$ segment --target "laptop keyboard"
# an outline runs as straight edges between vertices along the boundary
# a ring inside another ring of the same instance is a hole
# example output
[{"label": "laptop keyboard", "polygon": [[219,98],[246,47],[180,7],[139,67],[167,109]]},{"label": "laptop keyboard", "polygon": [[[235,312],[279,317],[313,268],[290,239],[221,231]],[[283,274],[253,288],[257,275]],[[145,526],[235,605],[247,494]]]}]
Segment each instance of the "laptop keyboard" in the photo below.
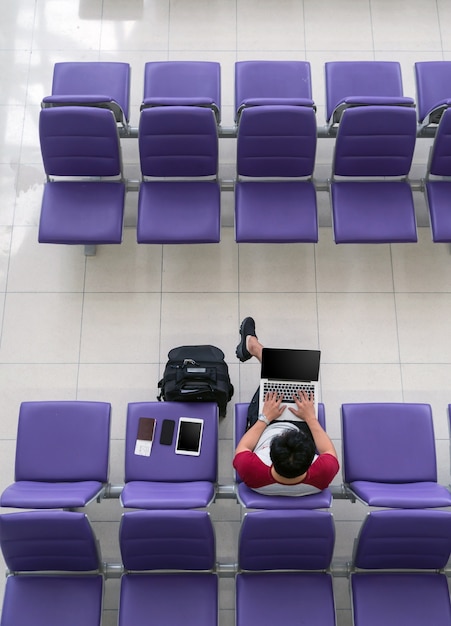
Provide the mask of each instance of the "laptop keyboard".
[{"label": "laptop keyboard", "polygon": [[293,395],[297,395],[298,391],[304,391],[308,394],[310,393],[313,399],[314,395],[315,385],[308,383],[288,383],[273,381],[268,381],[264,383],[264,395],[268,392],[276,392],[279,394],[283,394],[283,402],[293,402]]}]

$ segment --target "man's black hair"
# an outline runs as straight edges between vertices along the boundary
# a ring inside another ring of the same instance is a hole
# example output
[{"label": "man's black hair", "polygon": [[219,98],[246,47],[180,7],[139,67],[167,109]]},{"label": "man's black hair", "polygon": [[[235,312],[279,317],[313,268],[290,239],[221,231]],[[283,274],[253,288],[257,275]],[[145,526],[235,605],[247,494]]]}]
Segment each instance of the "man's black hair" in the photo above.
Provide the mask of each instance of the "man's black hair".
[{"label": "man's black hair", "polygon": [[313,461],[315,453],[315,445],[312,437],[297,429],[292,431],[291,429],[286,432],[273,438],[270,445],[270,457],[276,472],[281,476],[288,478],[294,478],[303,474],[308,470]]}]

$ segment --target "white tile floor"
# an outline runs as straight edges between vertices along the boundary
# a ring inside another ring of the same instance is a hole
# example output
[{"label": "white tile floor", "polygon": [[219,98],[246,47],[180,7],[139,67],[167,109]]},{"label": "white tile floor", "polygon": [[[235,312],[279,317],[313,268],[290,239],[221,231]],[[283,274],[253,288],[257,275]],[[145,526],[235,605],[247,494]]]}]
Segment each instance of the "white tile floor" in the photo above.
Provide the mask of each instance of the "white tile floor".
[{"label": "white tile floor", "polygon": [[[137,126],[144,65],[147,60],[196,59],[220,61],[222,69],[223,125],[233,125],[233,70],[235,61],[246,59],[308,59],[312,66],[314,98],[318,106],[318,125],[325,124],[324,63],[329,60],[384,59],[401,61],[406,95],[415,97],[413,70],[414,61],[451,59],[451,7],[447,0],[130,0],[17,0],[3,3],[0,36],[0,489],[12,482],[17,413],[21,400],[50,399],[87,399],[111,401],[113,408],[111,482],[122,483],[125,410],[128,401],[153,400],[168,348],[185,343],[214,343],[224,349],[236,390],[234,401],[248,401],[259,377],[257,364],[238,365],[234,353],[240,319],[247,314],[257,319],[259,336],[265,343],[280,346],[319,347],[322,351],[321,386],[329,432],[340,449],[339,407],[343,401],[427,401],[433,406],[440,482],[449,484],[449,435],[446,408],[451,399],[451,339],[448,331],[451,307],[451,255],[448,245],[432,245],[423,198],[418,193],[419,244],[336,247],[331,234],[328,194],[319,194],[321,231],[318,245],[236,245],[233,234],[233,195],[223,192],[223,226],[221,244],[188,247],[138,246],[135,242],[136,194],[129,193],[123,245],[100,248],[95,258],[85,258],[80,248],[37,245],[37,228],[43,180],[37,129],[40,99],[49,93],[54,62],[68,60],[119,60],[132,64],[132,125]],[[118,560],[117,532],[120,509],[117,500],[88,507],[102,546],[105,561]],[[220,501],[211,508],[218,531],[218,555],[221,560],[235,558],[240,511],[234,502]],[[365,507],[337,500],[333,506],[337,530],[336,558],[349,558]],[[232,482],[232,405],[220,428],[220,481]],[[338,625],[352,623],[346,579],[335,579]],[[233,580],[221,580],[221,626],[234,624]],[[119,581],[110,579],[106,586],[104,626],[116,624]],[[221,139],[220,178],[233,178],[235,141]],[[139,174],[136,140],[123,140],[126,176],[137,179]],[[324,179],[330,170],[333,140],[322,139],[318,148],[317,173]],[[425,172],[429,140],[419,140],[412,170],[418,179]]]}]

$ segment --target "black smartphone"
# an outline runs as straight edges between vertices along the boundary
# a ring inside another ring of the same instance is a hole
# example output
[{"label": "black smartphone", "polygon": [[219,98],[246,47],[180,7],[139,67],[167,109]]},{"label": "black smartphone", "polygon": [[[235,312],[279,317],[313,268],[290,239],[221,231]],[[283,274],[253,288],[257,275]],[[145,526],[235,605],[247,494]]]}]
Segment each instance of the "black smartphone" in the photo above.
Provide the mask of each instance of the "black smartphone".
[{"label": "black smartphone", "polygon": [[175,421],[171,419],[163,419],[159,442],[163,445],[170,445],[172,444],[175,427]]}]

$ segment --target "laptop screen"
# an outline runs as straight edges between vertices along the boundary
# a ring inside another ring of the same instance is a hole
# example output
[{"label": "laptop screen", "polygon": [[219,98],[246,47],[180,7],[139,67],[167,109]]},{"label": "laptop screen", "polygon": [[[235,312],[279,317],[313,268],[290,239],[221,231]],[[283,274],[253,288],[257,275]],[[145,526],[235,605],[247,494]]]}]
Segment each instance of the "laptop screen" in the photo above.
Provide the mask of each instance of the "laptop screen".
[{"label": "laptop screen", "polygon": [[293,349],[263,348],[262,359],[261,378],[300,381],[317,381],[319,377],[320,358],[321,352],[318,350],[301,350]]}]

